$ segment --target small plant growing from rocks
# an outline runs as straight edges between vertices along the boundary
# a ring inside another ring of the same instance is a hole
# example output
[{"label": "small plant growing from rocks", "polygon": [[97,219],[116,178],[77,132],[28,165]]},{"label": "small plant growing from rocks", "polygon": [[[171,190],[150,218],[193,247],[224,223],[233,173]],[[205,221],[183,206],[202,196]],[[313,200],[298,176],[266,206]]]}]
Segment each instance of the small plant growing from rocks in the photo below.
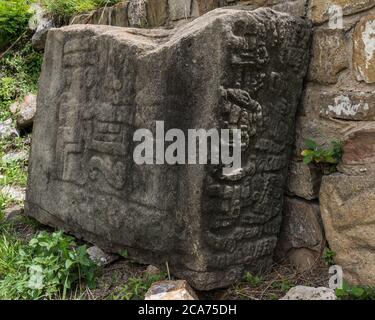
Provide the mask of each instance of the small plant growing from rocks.
[{"label": "small plant growing from rocks", "polygon": [[165,280],[167,276],[167,274],[163,272],[159,274],[151,275],[147,273],[141,277],[130,277],[126,283],[123,287],[119,288],[117,293],[110,297],[110,299],[117,300],[144,300],[146,293],[153,283],[158,281]]},{"label": "small plant growing from rocks", "polygon": [[343,155],[342,144],[340,141],[332,141],[330,147],[326,148],[319,146],[313,139],[309,139],[305,141],[306,149],[302,151],[303,162],[308,165],[313,164],[319,167],[323,174],[329,174],[335,172],[337,166],[341,160]]},{"label": "small plant growing from rocks", "polygon": [[94,285],[95,274],[97,269],[96,265],[90,260],[85,246],[77,246],[73,238],[65,235],[61,232],[48,233],[44,231],[33,237],[27,244],[21,242],[13,237],[4,226],[0,230],[3,234],[0,238],[0,299],[53,299],[60,298],[65,299],[69,291],[79,288],[83,282],[92,288]]},{"label": "small plant growing from rocks", "polygon": [[337,254],[330,249],[329,248],[325,248],[323,252],[323,260],[327,266],[331,266],[335,264],[334,259],[334,258],[336,255]]},{"label": "small plant growing from rocks", "polygon": [[272,284],[272,288],[277,289],[279,289],[286,293],[287,292],[295,285],[288,279],[286,278],[275,282]]},{"label": "small plant growing from rocks", "polygon": [[336,295],[339,300],[375,300],[375,289],[371,287],[367,286],[351,286],[348,284],[344,282],[343,286],[341,289],[339,288],[335,290]]},{"label": "small plant growing from rocks", "polygon": [[250,285],[250,286],[254,288],[259,286],[260,285],[264,282],[264,280],[263,278],[258,276],[254,276],[252,273],[248,272],[246,272],[244,276],[244,281]]}]

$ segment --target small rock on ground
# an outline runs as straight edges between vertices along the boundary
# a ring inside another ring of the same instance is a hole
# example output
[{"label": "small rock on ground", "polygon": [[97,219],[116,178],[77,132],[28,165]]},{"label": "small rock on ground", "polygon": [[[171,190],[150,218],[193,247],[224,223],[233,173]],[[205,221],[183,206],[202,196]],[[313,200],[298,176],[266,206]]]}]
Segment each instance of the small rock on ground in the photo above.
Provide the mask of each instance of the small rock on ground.
[{"label": "small rock on ground", "polygon": [[337,300],[334,290],[330,289],[331,288],[322,287],[316,288],[304,286],[297,286],[292,288],[291,288],[286,295],[282,298],[279,300]]},{"label": "small rock on ground", "polygon": [[7,163],[13,162],[16,161],[24,161],[27,159],[28,155],[29,154],[25,151],[23,150],[21,151],[13,152],[6,154],[2,157],[2,162]]},{"label": "small rock on ground", "polygon": [[8,197],[16,201],[24,201],[25,199],[26,188],[15,187],[9,186],[5,186],[1,188],[0,191],[3,195]]},{"label": "small rock on ground", "polygon": [[33,12],[33,16],[29,19],[29,28],[35,32],[32,38],[32,44],[35,50],[44,50],[48,30],[55,26],[53,20],[48,17],[42,7],[38,4],[32,4],[30,7]]},{"label": "small rock on ground", "polygon": [[8,208],[4,210],[4,220],[5,222],[9,222],[14,221],[20,217],[23,216],[24,210],[24,208],[18,205],[14,205],[14,206]]},{"label": "small rock on ground", "polygon": [[17,130],[13,127],[11,118],[6,120],[0,123],[0,138],[5,139],[7,138],[19,136],[19,134]]},{"label": "small rock on ground", "polygon": [[113,262],[118,259],[118,256],[104,252],[103,250],[96,246],[93,246],[87,249],[88,256],[89,254],[90,259],[98,265],[103,267],[104,266],[111,264]]},{"label": "small rock on ground", "polygon": [[145,296],[145,300],[199,300],[193,290],[185,280],[179,280],[175,281],[167,280],[163,281],[155,282],[147,292]]},{"label": "small rock on ground", "polygon": [[155,266],[151,265],[149,265],[146,270],[145,272],[149,275],[151,275],[152,276],[161,274],[161,270]]},{"label": "small rock on ground", "polygon": [[34,119],[36,111],[37,100],[37,96],[33,94],[27,94],[22,101],[12,104],[10,108],[11,112],[15,115],[17,115],[17,127],[20,129],[24,129],[29,127],[32,126]]}]

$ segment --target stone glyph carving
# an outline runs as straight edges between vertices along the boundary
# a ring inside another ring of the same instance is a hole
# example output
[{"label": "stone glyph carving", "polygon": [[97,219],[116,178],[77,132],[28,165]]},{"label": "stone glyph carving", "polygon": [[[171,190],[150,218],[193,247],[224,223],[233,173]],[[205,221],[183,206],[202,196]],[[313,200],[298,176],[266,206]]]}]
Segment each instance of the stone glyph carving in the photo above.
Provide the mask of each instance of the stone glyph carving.
[{"label": "stone glyph carving", "polygon": [[[187,279],[194,288],[205,290],[226,286],[241,278],[244,271],[260,272],[270,266],[279,231],[288,164],[294,137],[294,119],[307,66],[310,26],[305,20],[266,9],[247,11],[231,9],[217,9],[178,29],[166,30],[147,30],[101,26],[76,25],[50,31],[48,36],[34,128],[27,198],[27,213],[42,222],[63,229],[92,242],[110,253],[126,250],[137,261],[160,266],[168,262],[172,274]],[[155,121],[165,121],[166,130],[177,127],[185,132],[191,128],[242,129],[242,170],[237,175],[222,175],[222,165],[136,165],[132,157],[135,146],[132,134],[141,127],[155,131]]]}]

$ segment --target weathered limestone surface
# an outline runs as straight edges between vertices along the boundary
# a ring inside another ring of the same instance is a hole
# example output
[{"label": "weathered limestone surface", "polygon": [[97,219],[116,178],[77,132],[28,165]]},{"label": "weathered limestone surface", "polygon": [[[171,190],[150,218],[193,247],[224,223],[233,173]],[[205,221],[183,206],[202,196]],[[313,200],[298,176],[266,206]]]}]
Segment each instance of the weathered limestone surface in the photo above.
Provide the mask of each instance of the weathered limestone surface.
[{"label": "weathered limestone surface", "polygon": [[355,70],[357,74],[357,79],[360,81],[364,81],[367,83],[375,83],[375,14],[371,14],[373,15],[368,15],[362,18],[360,22],[356,26],[353,37],[354,41],[353,56],[353,65]]},{"label": "weathered limestone surface", "polygon": [[287,193],[290,195],[297,196],[307,200],[313,200],[318,198],[321,181],[322,174],[320,170],[316,167],[312,165],[307,165],[302,162],[298,162],[292,161],[289,167],[288,181],[287,186]]},{"label": "weathered limestone surface", "polygon": [[329,288],[323,287],[316,288],[303,286],[298,286],[291,288],[284,297],[279,300],[337,300],[337,298],[334,290]]},{"label": "weathered limestone surface", "polygon": [[375,121],[375,92],[350,92],[334,90],[326,90],[319,87],[310,87],[310,89],[306,90],[305,103],[306,101],[305,107],[311,115],[314,113],[322,118],[329,119],[329,118],[341,120],[362,121]]},{"label": "weathered limestone surface", "polygon": [[344,138],[343,149],[344,152],[342,162],[345,165],[375,165],[375,122],[369,122],[348,132]]},{"label": "weathered limestone surface", "polygon": [[125,1],[110,7],[104,7],[93,11],[89,13],[82,14],[75,16],[70,19],[70,24],[97,24],[117,26],[121,27],[125,27],[129,26],[129,14],[128,10],[129,2]]},{"label": "weathered limestone surface", "polygon": [[314,32],[311,57],[311,62],[309,72],[309,80],[325,84],[333,84],[337,82],[339,72],[349,67],[349,60],[347,56],[345,38],[345,34],[343,30],[337,29],[319,29]]},{"label": "weathered limestone surface", "polygon": [[32,94],[28,94],[28,95],[24,97],[23,101],[16,102],[10,106],[10,110],[13,114],[17,116],[17,125],[18,129],[23,129],[32,126],[36,111],[37,98],[36,95]]},{"label": "weathered limestone surface", "polygon": [[[127,249],[131,257],[141,262],[161,266],[167,262],[172,273],[187,280],[196,288],[205,290],[229,285],[242,277],[244,271],[256,272],[270,266],[279,231],[288,164],[294,139],[294,119],[306,72],[310,27],[306,21],[266,9],[251,11],[218,9],[176,30],[147,30],[101,26],[76,25],[50,31],[48,36],[35,120],[27,196],[26,212],[43,223],[58,227],[94,243],[107,252],[119,252]],[[154,132],[156,120],[165,121],[165,129],[178,128],[186,133],[189,128],[241,128],[243,132],[242,172],[235,176],[223,176],[221,167],[209,165],[151,165],[137,166],[133,161],[133,135],[136,129],[147,128]]]},{"label": "weathered limestone surface", "polygon": [[370,173],[363,176],[352,176],[341,174],[336,174],[324,177],[320,194],[321,212],[327,239],[331,249],[336,253],[335,262],[343,268],[344,279],[350,283],[375,286],[375,230],[374,226],[375,222],[375,177],[374,173]]},{"label": "weathered limestone surface", "polygon": [[70,24],[98,24],[127,27],[141,27],[148,28],[165,26],[169,27],[186,23],[216,8],[230,6],[237,9],[251,10],[262,7],[269,7],[277,11],[283,12],[298,16],[306,16],[307,0],[127,0],[112,6],[98,9],[91,12],[78,15],[70,19]]},{"label": "weathered limestone surface", "polygon": [[198,298],[193,290],[185,280],[176,280],[178,281],[164,280],[166,281],[161,281],[154,283],[145,295],[145,300],[198,300]]},{"label": "weathered limestone surface", "polygon": [[375,6],[375,4],[373,0],[319,0],[311,0],[309,6],[309,16],[313,22],[319,24],[324,22],[328,20],[333,17],[335,13],[337,8],[339,7],[343,15],[349,15],[363,11],[371,8]]},{"label": "weathered limestone surface", "polygon": [[320,215],[319,204],[314,202],[304,200],[297,198],[291,198],[287,197],[285,202],[282,225],[276,253],[277,258],[281,260],[286,257],[290,263],[300,270],[310,270],[319,260],[326,243],[324,233],[323,227]]}]

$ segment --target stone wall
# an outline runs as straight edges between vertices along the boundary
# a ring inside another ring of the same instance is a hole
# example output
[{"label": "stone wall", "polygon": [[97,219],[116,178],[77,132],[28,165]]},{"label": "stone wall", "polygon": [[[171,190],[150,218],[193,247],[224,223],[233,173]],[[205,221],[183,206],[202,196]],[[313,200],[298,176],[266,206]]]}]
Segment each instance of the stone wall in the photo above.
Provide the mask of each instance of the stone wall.
[{"label": "stone wall", "polygon": [[247,9],[253,9],[261,7],[272,7],[277,10],[290,13],[301,16],[306,15],[306,0],[254,0],[250,1],[236,0],[131,0],[122,2],[112,7],[108,7],[74,17],[70,21],[71,24],[80,24],[84,23],[109,25],[125,27],[144,27],[148,28],[159,27],[171,27],[194,19],[210,11],[220,7],[231,6],[247,6]]},{"label": "stone wall", "polygon": [[[308,17],[314,23],[314,33],[311,52],[311,60],[303,99],[297,120],[296,141],[292,164],[290,169],[284,220],[277,254],[279,258],[287,258],[292,263],[303,269],[309,268],[321,255],[325,245],[324,230],[330,247],[336,254],[336,263],[342,265],[347,280],[375,285],[375,273],[372,266],[375,262],[375,179],[375,141],[374,137],[375,125],[375,0],[257,0],[247,1],[225,0],[134,0],[94,13],[73,18],[72,23],[98,23],[122,26],[133,26],[150,27],[161,26],[168,27],[188,21],[218,7],[231,5],[242,6],[247,9],[265,6],[297,15]],[[344,156],[336,174],[322,177],[321,172],[312,166],[307,166],[302,163],[300,154],[306,139],[312,139],[325,146],[333,140],[344,141]]]},{"label": "stone wall", "polygon": [[[375,141],[374,136],[375,116],[375,0],[339,0],[329,1],[313,0],[310,4],[309,16],[315,25],[311,62],[304,98],[297,125],[296,157],[300,151],[305,138],[312,138],[321,143],[328,143],[335,138],[343,141],[344,156],[336,174],[323,177],[320,192],[320,207],[326,235],[330,248],[336,253],[335,262],[343,267],[344,277],[348,282],[375,285],[375,188],[375,179],[373,167],[375,159]],[[306,189],[315,190],[313,179],[308,179]],[[303,173],[297,169],[296,173],[291,172],[291,181],[296,180],[296,176]],[[342,20],[333,18],[341,12],[344,16]]]}]

